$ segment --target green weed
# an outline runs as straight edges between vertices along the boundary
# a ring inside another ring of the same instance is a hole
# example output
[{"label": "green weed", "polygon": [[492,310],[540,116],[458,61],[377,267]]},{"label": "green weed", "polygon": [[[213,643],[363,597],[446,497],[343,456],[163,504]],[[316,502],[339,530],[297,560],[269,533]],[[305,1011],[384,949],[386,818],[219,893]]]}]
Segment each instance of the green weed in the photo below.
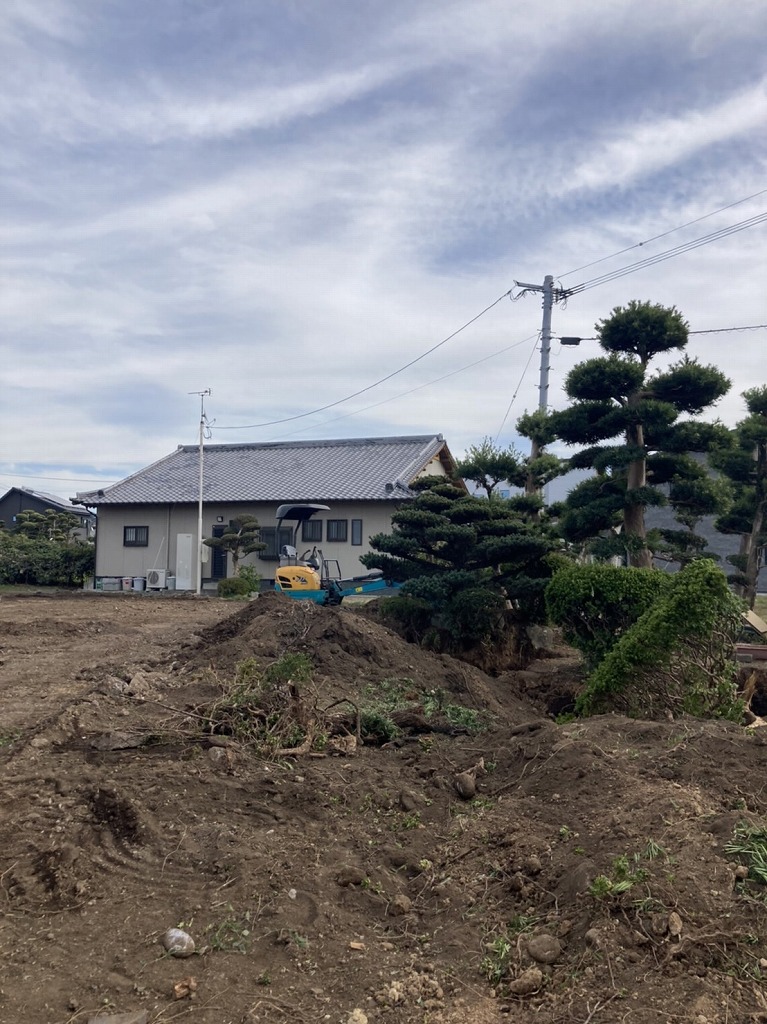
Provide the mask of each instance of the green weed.
[{"label": "green weed", "polygon": [[748,867],[748,878],[761,884],[767,884],[767,827],[761,827],[742,822],[735,829],[733,837],[725,846],[725,853],[736,856]]},{"label": "green weed", "polygon": [[235,916],[230,905],[226,907],[229,912],[225,918],[216,924],[211,924],[206,930],[209,945],[212,950],[223,952],[235,952],[243,954],[247,953],[250,947],[251,923],[251,916],[249,910],[241,917]]}]

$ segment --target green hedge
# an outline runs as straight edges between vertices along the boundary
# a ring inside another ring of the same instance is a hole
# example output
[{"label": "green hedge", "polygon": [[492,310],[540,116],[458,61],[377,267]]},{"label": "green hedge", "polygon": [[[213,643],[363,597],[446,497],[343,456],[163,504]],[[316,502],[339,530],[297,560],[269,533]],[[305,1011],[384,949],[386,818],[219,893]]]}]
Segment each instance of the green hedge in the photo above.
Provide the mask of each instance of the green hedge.
[{"label": "green hedge", "polygon": [[21,534],[0,531],[0,583],[44,586],[81,587],[86,578],[93,574],[95,565],[95,550],[93,545],[77,542],[67,543],[29,538]]},{"label": "green hedge", "polygon": [[732,594],[722,571],[711,560],[697,560],[671,578],[671,588],[665,598],[657,602],[618,642],[592,674],[577,702],[576,709],[582,715],[614,710],[634,717],[653,718],[684,713],[700,717],[723,717],[739,721],[743,708],[736,698],[734,646],[742,626],[742,603]]},{"label": "green hedge", "polygon": [[562,627],[564,640],[582,652],[589,668],[595,668],[648,609],[669,592],[674,577],[658,570],[620,567],[602,564],[594,564],[581,566],[570,563],[558,567],[546,590],[546,604],[550,621]]}]

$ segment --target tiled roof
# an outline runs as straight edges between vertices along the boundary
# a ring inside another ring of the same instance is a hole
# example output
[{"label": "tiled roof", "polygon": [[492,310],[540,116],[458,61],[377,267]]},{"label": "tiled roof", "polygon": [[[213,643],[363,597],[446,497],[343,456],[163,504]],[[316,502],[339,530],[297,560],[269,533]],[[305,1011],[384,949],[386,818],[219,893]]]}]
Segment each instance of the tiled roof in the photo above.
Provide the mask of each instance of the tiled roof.
[{"label": "tiled roof", "polygon": [[[441,434],[413,436],[256,444],[206,445],[204,453],[204,502],[295,502],[299,501],[336,502],[348,500],[396,500],[410,495],[409,485],[426,464],[446,446]],[[77,501],[85,505],[186,503],[198,501],[199,450],[196,445],[184,446],[150,466],[103,490],[77,493]]]}]

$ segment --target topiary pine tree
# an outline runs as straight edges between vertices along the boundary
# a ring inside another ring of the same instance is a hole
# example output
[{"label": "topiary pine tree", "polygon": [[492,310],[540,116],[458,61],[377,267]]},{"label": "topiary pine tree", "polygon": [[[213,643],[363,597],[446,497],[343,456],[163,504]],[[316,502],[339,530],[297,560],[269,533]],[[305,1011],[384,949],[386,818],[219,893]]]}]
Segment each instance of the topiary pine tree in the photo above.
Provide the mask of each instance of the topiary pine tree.
[{"label": "topiary pine tree", "polygon": [[251,553],[266,549],[266,544],[260,540],[260,528],[258,520],[254,515],[244,514],[230,521],[220,537],[205,538],[204,542],[208,547],[218,548],[231,553],[233,576],[238,576],[240,559]]},{"label": "topiary pine tree", "polygon": [[16,519],[15,532],[37,540],[47,540],[59,543],[70,543],[73,539],[73,533],[80,525],[80,519],[76,514],[61,510],[48,509],[43,512],[27,510],[18,513]]},{"label": "topiary pine tree", "polygon": [[473,483],[486,492],[488,498],[492,500],[497,494],[497,487],[504,482],[514,487],[523,487],[525,480],[524,457],[512,446],[502,450],[489,437],[485,437],[480,444],[469,446],[463,459],[457,463],[457,476]]},{"label": "topiary pine tree", "polygon": [[754,607],[761,556],[767,541],[767,385],[743,392],[748,414],[732,431],[732,445],[712,451],[711,462],[730,481],[735,493],[735,500],[730,510],[716,521],[716,527],[720,532],[740,534],[741,538],[740,552],[728,559],[739,571],[731,580],[739,585],[742,595],[750,607]]},{"label": "topiary pine tree", "polygon": [[439,636],[442,649],[464,650],[489,639],[498,639],[508,630],[515,632],[518,648],[523,646],[523,626],[545,618],[544,590],[552,572],[543,557],[553,549],[553,542],[541,526],[526,519],[508,502],[468,496],[462,488],[442,478],[427,478],[417,483],[418,496],[392,514],[393,532],[371,537],[372,551],[360,559],[369,568],[380,568],[386,577],[402,582],[404,596],[418,598],[430,608],[429,626]]},{"label": "topiary pine tree", "polygon": [[568,461],[571,468],[593,468],[597,474],[574,489],[568,498],[559,524],[566,539],[586,542],[613,528],[612,540],[603,541],[601,553],[627,551],[631,565],[648,568],[653,564],[645,523],[645,511],[648,506],[665,504],[668,499],[655,486],[696,479],[700,470],[686,453],[708,450],[724,431],[722,426],[679,420],[682,415],[695,416],[707,409],[726,393],[731,383],[717,367],[704,365],[686,356],[666,370],[650,376],[648,368],[657,355],[686,348],[689,328],[678,309],[634,300],[625,307],[616,307],[610,316],[595,326],[601,348],[609,354],[579,363],[566,377],[565,389],[573,404],[568,409],[550,414],[549,422],[555,436],[569,445],[587,445]]}]

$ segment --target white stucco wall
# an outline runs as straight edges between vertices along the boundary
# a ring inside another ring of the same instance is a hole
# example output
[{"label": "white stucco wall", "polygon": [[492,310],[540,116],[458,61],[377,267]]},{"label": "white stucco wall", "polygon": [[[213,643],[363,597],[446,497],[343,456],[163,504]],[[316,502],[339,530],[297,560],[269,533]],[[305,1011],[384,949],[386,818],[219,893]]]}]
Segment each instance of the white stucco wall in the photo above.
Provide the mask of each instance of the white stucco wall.
[{"label": "white stucco wall", "polygon": [[[196,505],[158,506],[104,506],[99,508],[96,562],[96,576],[103,577],[145,576],[149,569],[165,569],[173,575],[176,565],[176,538],[178,534],[191,534],[196,541],[198,512]],[[338,559],[343,577],[365,574],[366,570],[359,561],[359,557],[370,550],[369,539],[373,534],[391,531],[391,515],[397,506],[395,502],[352,502],[335,504],[330,511],[316,516],[323,521],[322,540],[318,544],[327,559]],[[262,527],[274,527],[277,504],[246,505],[233,503],[203,506],[203,537],[211,537],[219,516],[224,524],[244,512],[256,515]],[[124,526],[148,526],[148,545],[144,547],[124,547]],[[327,542],[326,519],[347,519],[347,543]],[[260,558],[257,553],[243,559],[242,564],[252,564],[264,578],[273,578],[277,562]],[[351,545],[351,519],[362,519],[362,546]],[[300,526],[296,543],[299,553],[313,545],[301,541]],[[207,565],[203,565],[203,579],[210,578],[212,550]],[[231,575],[231,557],[227,572]]]}]

